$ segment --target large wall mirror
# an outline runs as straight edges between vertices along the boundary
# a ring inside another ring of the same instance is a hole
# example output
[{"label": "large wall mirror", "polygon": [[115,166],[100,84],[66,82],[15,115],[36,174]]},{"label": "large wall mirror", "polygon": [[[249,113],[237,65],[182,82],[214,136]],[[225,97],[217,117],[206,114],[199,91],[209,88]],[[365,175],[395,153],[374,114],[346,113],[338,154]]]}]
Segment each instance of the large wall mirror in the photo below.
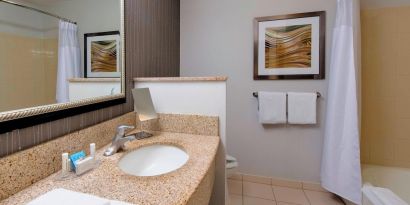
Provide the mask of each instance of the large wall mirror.
[{"label": "large wall mirror", "polygon": [[125,65],[124,4],[123,0],[0,0],[0,133],[22,128],[49,121],[106,107],[125,102]]}]

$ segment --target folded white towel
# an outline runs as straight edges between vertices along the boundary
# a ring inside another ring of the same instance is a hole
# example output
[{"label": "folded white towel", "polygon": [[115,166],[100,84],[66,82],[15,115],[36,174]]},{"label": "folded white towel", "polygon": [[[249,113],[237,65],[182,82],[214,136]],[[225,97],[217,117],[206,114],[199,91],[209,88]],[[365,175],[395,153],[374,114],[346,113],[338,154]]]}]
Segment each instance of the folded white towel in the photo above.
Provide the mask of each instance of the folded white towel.
[{"label": "folded white towel", "polygon": [[289,92],[288,95],[288,123],[291,124],[316,124],[317,122],[317,110],[316,112],[317,104],[316,106],[317,100],[317,94],[315,93],[297,93]]},{"label": "folded white towel", "polygon": [[63,189],[55,189],[51,191],[50,191],[30,202],[28,205],[57,205],[55,204],[64,205],[109,205],[110,201],[106,199],[104,199],[94,196],[82,193],[74,192],[69,190]]},{"label": "folded white towel", "polygon": [[286,93],[272,92],[260,92],[258,93],[259,101],[259,119],[260,123],[265,124],[282,124],[286,123]]},{"label": "folded white towel", "polygon": [[72,191],[64,189],[55,189],[39,197],[27,204],[28,205],[54,205],[58,204],[59,205],[132,205],[127,203],[118,201],[110,200],[91,195]]}]

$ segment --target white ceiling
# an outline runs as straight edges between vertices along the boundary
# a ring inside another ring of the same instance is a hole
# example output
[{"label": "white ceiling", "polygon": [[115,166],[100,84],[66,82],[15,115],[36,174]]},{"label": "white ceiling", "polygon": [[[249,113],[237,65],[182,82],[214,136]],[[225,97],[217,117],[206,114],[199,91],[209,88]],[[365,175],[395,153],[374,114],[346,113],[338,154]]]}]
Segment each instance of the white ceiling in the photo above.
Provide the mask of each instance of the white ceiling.
[{"label": "white ceiling", "polygon": [[361,2],[361,8],[364,9],[374,8],[391,7],[406,6],[410,6],[410,0],[360,0]]}]

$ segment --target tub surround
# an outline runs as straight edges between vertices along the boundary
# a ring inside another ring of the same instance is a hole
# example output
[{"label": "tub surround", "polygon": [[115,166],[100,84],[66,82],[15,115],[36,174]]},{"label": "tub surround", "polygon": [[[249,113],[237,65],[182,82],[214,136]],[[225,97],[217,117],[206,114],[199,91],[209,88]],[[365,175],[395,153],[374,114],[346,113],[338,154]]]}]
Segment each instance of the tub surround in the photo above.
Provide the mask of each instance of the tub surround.
[{"label": "tub surround", "polygon": [[[125,152],[121,152],[111,157],[103,157],[102,155],[112,137],[112,132],[106,137],[108,141],[106,146],[97,152],[97,159],[101,160],[100,167],[74,180],[56,181],[57,172],[48,177],[44,174],[36,177],[47,177],[38,182],[32,181],[27,177],[23,177],[26,181],[21,182],[32,186],[17,187],[20,183],[16,181],[25,174],[33,172],[39,172],[43,166],[37,165],[36,170],[31,167],[37,164],[40,159],[43,159],[50,154],[38,156],[53,146],[65,147],[60,143],[54,141],[48,142],[53,144],[46,147],[42,145],[35,147],[36,151],[31,152],[28,159],[28,154],[22,155],[18,153],[0,161],[3,176],[13,176],[11,180],[7,177],[2,177],[1,186],[7,187],[12,186],[14,190],[8,188],[7,193],[1,193],[3,199],[27,187],[26,189],[0,202],[0,205],[17,204],[24,204],[45,193],[57,188],[64,188],[70,190],[94,195],[114,200],[137,204],[208,204],[211,196],[215,173],[215,158],[219,145],[220,138],[213,134],[218,133],[218,117],[192,116],[180,116],[181,120],[175,115],[160,114],[160,121],[149,123],[156,125],[156,130],[166,129],[170,132],[163,132],[153,131],[155,136],[147,139],[134,141],[127,143]],[[126,153],[141,147],[153,144],[169,144],[177,146],[185,150],[190,157],[186,165],[177,170],[167,174],[153,177],[139,177],[128,175],[121,171],[117,164],[120,158]],[[61,154],[61,148],[55,151],[56,155],[50,164],[50,173],[59,170],[60,164],[59,158]],[[125,116],[131,118],[128,124],[135,123],[136,116],[132,113]],[[59,139],[68,138],[70,142],[78,143],[78,140],[71,140],[73,136],[66,136]],[[9,165],[15,169],[27,167],[15,174]],[[34,160],[36,163],[27,166],[27,160]],[[175,133],[184,129],[191,134],[181,133]],[[85,138],[91,134],[84,133],[83,135],[76,134]],[[109,127],[110,131],[114,130],[117,125]],[[16,158],[7,159],[16,155],[21,155]],[[172,130],[173,124],[178,129]],[[195,127],[196,124],[201,124],[199,128]],[[185,122],[187,128],[182,129]],[[88,146],[89,139],[84,144]],[[203,119],[205,126],[200,123]],[[1,164],[7,160],[8,164]],[[147,126],[141,123],[141,127]],[[89,129],[88,133],[93,132]],[[85,150],[88,148],[80,147]]]},{"label": "tub surround", "polygon": [[[410,93],[408,90],[410,86],[410,70],[408,66],[408,59],[410,55],[410,51],[408,47],[410,41],[409,28],[406,26],[402,26],[401,21],[409,16],[410,10],[410,6],[403,6],[403,7],[368,9],[361,9],[362,41],[362,102],[362,121],[361,128],[362,132],[361,141],[361,159],[362,163],[397,167],[410,168],[410,127],[408,126],[410,122]],[[381,2],[391,4],[391,1],[379,1]],[[374,35],[377,31],[378,35]]]}]

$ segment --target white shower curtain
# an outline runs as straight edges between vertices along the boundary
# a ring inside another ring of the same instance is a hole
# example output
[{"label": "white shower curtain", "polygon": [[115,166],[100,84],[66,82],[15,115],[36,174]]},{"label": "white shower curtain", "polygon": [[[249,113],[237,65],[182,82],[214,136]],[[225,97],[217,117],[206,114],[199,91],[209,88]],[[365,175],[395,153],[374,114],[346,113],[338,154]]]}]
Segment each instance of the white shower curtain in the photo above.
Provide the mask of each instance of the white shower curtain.
[{"label": "white shower curtain", "polygon": [[78,35],[78,28],[75,24],[67,22],[60,20],[59,25],[59,36],[58,61],[57,80],[56,95],[56,99],[58,103],[62,103],[69,102],[68,80],[71,78],[76,78],[81,76],[81,68],[80,49]]},{"label": "white shower curtain", "polygon": [[359,126],[358,99],[358,85],[357,81],[358,67],[357,59],[358,55],[358,41],[359,28],[358,24],[359,0],[337,0],[337,9],[336,22],[334,30],[329,81],[328,100],[326,119],[324,147],[323,149],[321,173],[321,182],[323,187],[329,191],[334,193],[357,204],[361,204],[361,189],[362,183],[361,178]]}]

